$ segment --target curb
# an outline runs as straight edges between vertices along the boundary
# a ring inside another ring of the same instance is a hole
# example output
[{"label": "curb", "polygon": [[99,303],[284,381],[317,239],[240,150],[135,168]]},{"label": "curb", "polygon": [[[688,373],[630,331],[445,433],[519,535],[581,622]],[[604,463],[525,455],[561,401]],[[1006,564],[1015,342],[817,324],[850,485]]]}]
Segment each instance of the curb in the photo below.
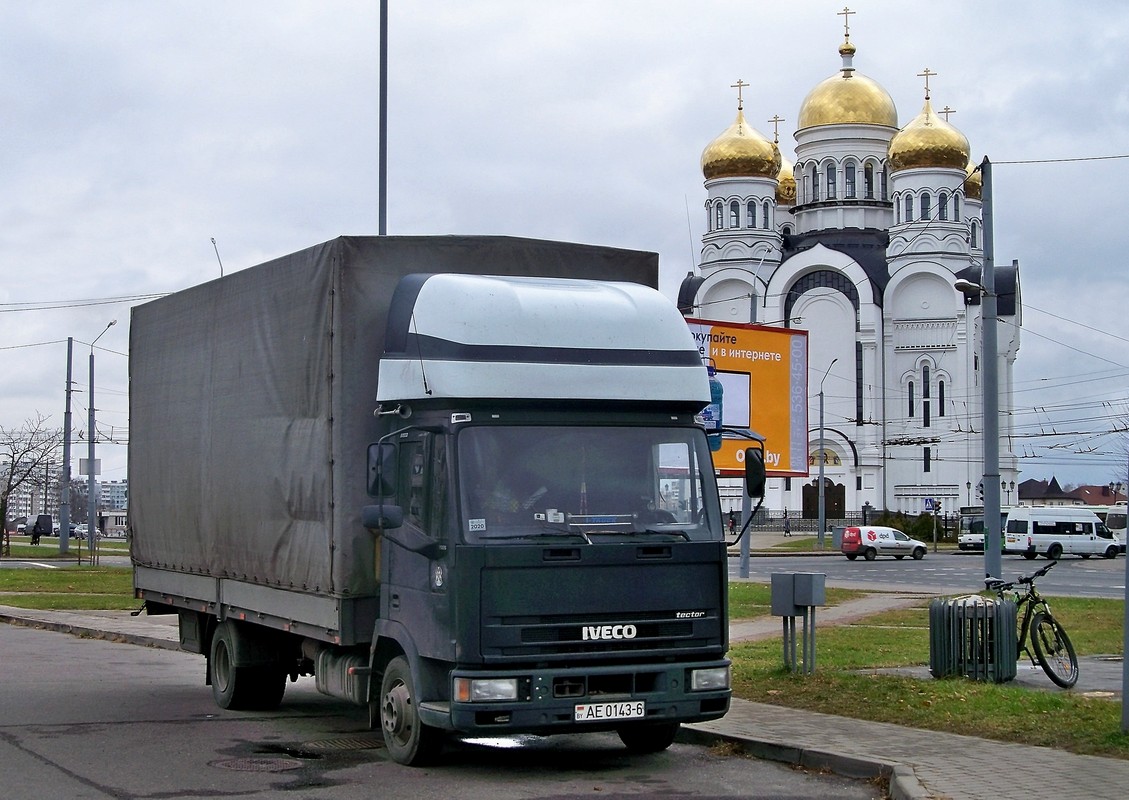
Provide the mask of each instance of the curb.
[{"label": "curb", "polygon": [[97,639],[126,644],[179,651],[179,643],[165,638],[118,632],[110,632],[88,626],[42,620],[31,619],[0,612],[0,622],[18,626],[65,633],[81,638]]},{"label": "curb", "polygon": [[848,778],[875,781],[883,785],[890,800],[928,800],[934,797],[921,783],[912,767],[908,765],[842,755],[821,750],[701,730],[690,725],[683,725],[675,740],[683,743],[707,746],[719,742],[728,742],[739,746],[743,754],[757,758],[791,765],[814,771],[825,771]]}]

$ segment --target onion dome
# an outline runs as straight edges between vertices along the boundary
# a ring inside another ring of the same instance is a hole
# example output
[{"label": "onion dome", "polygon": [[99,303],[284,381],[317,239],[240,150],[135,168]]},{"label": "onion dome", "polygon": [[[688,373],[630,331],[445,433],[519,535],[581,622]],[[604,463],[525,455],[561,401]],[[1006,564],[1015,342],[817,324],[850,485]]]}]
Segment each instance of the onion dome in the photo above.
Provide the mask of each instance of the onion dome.
[{"label": "onion dome", "polygon": [[892,172],[919,167],[948,168],[965,170],[969,162],[970,149],[968,139],[949,123],[935,114],[927,96],[922,112],[896,134],[891,140],[888,150],[888,163]]},{"label": "onion dome", "polygon": [[798,120],[798,129],[831,124],[867,124],[898,128],[897,113],[892,97],[875,81],[855,71],[853,67],[853,57],[856,51],[855,46],[847,39],[838,49],[843,61],[842,69],[813,88],[801,104]]},{"label": "onion dome", "polygon": [[980,200],[982,196],[982,175],[977,164],[973,164],[970,160],[966,168],[966,178],[964,184],[964,194],[967,199]]},{"label": "onion dome", "polygon": [[794,206],[796,202],[797,190],[793,163],[781,155],[781,166],[777,178],[778,182],[776,193],[777,203],[782,206]]},{"label": "onion dome", "polygon": [[740,107],[735,121],[705,148],[701,157],[701,168],[705,179],[735,177],[753,177],[776,178],[781,166],[781,157],[778,147],[748,124]]}]

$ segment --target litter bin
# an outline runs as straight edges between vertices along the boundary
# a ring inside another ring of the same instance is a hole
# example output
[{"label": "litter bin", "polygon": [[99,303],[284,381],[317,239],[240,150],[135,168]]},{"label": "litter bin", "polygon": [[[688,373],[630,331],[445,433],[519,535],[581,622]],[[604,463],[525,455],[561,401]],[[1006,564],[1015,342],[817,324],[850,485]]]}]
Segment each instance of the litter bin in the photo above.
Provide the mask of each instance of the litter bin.
[{"label": "litter bin", "polygon": [[929,608],[930,654],[930,673],[937,678],[960,676],[999,683],[1015,679],[1017,668],[1017,609],[1014,601],[993,599],[973,595],[950,599],[934,599]]}]

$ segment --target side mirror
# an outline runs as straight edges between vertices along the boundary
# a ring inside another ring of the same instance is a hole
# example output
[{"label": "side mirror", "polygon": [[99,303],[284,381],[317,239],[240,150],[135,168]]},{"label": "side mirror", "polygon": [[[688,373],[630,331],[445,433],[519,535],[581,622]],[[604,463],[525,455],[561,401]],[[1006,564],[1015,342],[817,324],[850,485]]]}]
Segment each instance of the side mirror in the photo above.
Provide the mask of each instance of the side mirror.
[{"label": "side mirror", "polygon": [[388,530],[398,528],[403,525],[403,511],[400,506],[389,504],[367,505],[362,508],[361,517],[362,525],[369,530]]},{"label": "side mirror", "polygon": [[395,495],[396,455],[396,449],[395,445],[388,443],[369,444],[368,453],[368,492],[371,496],[380,497],[386,497]]},{"label": "side mirror", "polygon": [[745,467],[745,479],[744,477],[746,495],[751,498],[762,498],[764,495],[766,480],[763,445],[758,443],[758,446],[746,448],[744,461]]}]

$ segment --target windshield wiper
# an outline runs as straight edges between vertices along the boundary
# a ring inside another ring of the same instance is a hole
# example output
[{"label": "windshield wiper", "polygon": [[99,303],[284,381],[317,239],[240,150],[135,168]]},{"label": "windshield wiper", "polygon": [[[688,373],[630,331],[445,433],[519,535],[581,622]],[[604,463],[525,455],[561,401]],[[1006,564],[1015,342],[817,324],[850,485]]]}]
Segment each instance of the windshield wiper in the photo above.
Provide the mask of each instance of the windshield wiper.
[{"label": "windshield wiper", "polygon": [[551,538],[578,537],[581,538],[588,544],[592,544],[592,541],[584,531],[576,530],[544,530],[524,533],[501,536],[488,536],[483,538],[488,541],[500,541],[524,539]]}]

